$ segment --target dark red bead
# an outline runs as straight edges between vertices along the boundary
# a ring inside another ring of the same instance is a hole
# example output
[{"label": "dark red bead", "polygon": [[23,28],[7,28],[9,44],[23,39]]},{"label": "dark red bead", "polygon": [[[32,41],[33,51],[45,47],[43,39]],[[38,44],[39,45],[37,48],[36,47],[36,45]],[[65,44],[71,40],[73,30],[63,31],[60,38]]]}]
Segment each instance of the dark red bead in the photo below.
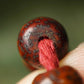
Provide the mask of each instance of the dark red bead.
[{"label": "dark red bead", "polygon": [[17,41],[19,51],[22,57],[25,61],[27,63],[31,65],[36,68],[40,68],[41,66],[39,62],[39,57],[38,53],[39,51],[38,46],[38,42],[44,38],[48,38],[52,40],[53,40],[54,44],[55,42],[55,47],[58,52],[58,59],[61,60],[67,52],[68,46],[68,39],[65,31],[62,25],[55,20],[47,17],[41,17],[37,18],[33,20],[30,21],[23,26],[19,34],[18,39],[18,43]]},{"label": "dark red bead", "polygon": [[83,84],[83,82],[82,78],[76,70],[71,67],[67,66],[64,66],[64,67],[57,69],[52,70],[45,73],[39,75],[34,79],[32,84]]}]

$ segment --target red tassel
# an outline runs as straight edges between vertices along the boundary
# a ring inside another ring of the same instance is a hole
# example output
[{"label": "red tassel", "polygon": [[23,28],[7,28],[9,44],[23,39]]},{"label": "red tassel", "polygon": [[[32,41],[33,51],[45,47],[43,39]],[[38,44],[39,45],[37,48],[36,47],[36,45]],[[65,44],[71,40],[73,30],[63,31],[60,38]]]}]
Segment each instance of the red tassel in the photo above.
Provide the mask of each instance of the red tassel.
[{"label": "red tassel", "polygon": [[49,39],[45,39],[41,40],[38,44],[39,52],[39,59],[40,63],[44,66],[45,69],[46,67],[47,71],[54,69],[58,67],[59,67],[59,63],[58,65],[59,62],[55,48],[53,44],[53,41]]}]

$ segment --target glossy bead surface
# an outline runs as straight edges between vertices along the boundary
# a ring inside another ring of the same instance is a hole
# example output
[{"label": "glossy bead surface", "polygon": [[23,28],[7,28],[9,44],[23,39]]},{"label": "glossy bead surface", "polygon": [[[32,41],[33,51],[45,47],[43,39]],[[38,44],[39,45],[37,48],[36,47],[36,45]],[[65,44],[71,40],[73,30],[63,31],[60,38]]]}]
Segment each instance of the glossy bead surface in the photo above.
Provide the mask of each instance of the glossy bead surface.
[{"label": "glossy bead surface", "polygon": [[77,71],[72,68],[68,66],[64,66],[64,67],[57,69],[52,70],[42,74],[38,75],[34,80],[32,84],[83,84],[82,78],[81,77]]},{"label": "glossy bead surface", "polygon": [[38,53],[39,51],[38,46],[38,42],[44,38],[48,38],[52,40],[53,40],[54,44],[55,42],[55,47],[58,53],[58,59],[61,60],[67,52],[68,46],[68,39],[65,31],[62,25],[55,20],[47,17],[41,17],[37,18],[33,20],[30,21],[23,26],[19,34],[17,43],[18,45],[18,47],[20,54],[25,61],[27,63],[31,65],[36,68],[42,67],[39,62],[39,57]]}]

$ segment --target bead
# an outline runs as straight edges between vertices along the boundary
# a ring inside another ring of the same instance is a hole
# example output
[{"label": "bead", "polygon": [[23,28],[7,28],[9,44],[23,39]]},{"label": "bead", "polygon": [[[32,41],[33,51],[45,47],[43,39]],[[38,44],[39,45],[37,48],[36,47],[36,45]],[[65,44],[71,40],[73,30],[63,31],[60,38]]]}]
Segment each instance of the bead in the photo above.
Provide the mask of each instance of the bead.
[{"label": "bead", "polygon": [[20,54],[25,61],[27,63],[31,65],[36,68],[38,68],[42,67],[39,62],[39,57],[38,53],[39,51],[38,46],[38,42],[44,38],[48,38],[52,40],[54,40],[52,41],[56,44],[54,45],[56,49],[58,52],[58,59],[61,60],[67,52],[68,46],[68,39],[65,31],[62,25],[55,20],[47,17],[40,17],[38,18],[37,18],[33,20],[30,21],[23,26],[19,34],[17,43]]},{"label": "bead", "polygon": [[39,75],[34,79],[32,84],[83,84],[82,78],[77,71],[72,68],[68,66],[64,66],[64,67],[57,69],[52,70],[45,73]]}]

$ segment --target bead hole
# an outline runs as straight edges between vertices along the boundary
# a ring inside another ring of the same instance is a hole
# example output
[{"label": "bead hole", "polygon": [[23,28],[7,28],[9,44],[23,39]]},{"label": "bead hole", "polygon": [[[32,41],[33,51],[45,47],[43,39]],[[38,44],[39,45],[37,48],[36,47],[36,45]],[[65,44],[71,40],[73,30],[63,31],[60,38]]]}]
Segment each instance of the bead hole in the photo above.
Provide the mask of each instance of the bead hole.
[{"label": "bead hole", "polygon": [[38,44],[41,40],[46,39],[50,39],[46,36],[41,36],[38,41]]}]

